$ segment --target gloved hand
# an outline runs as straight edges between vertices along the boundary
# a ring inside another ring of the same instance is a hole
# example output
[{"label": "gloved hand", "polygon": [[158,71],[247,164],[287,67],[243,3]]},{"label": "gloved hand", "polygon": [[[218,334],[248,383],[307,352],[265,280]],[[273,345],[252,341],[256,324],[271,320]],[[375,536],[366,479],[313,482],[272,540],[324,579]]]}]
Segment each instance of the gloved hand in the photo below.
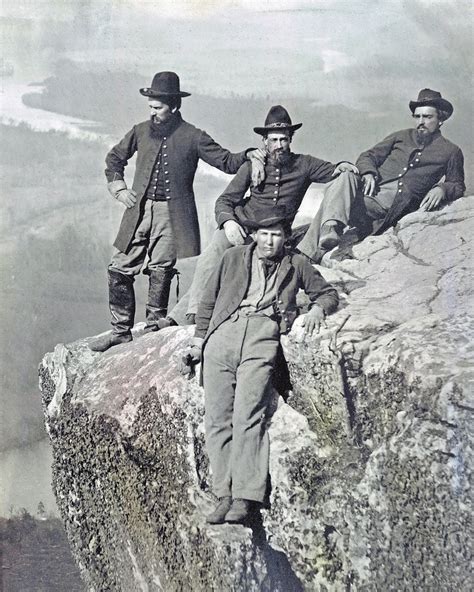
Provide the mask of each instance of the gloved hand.
[{"label": "gloved hand", "polygon": [[232,245],[239,245],[244,244],[247,234],[242,226],[233,220],[229,220],[224,223],[223,227],[227,238]]},{"label": "gloved hand", "polygon": [[126,183],[120,179],[108,183],[107,187],[110,194],[116,199],[122,203],[128,208],[130,208],[134,206],[136,202],[136,192],[132,190],[128,190]]},{"label": "gloved hand", "polygon": [[261,149],[255,149],[247,152],[247,158],[250,160],[252,169],[251,175],[252,179],[252,185],[257,186],[264,181],[265,177],[265,152]]},{"label": "gloved hand", "polygon": [[184,376],[188,375],[189,379],[193,377],[195,373],[194,368],[201,360],[201,347],[194,345],[186,350],[181,358],[178,363],[178,371]]}]

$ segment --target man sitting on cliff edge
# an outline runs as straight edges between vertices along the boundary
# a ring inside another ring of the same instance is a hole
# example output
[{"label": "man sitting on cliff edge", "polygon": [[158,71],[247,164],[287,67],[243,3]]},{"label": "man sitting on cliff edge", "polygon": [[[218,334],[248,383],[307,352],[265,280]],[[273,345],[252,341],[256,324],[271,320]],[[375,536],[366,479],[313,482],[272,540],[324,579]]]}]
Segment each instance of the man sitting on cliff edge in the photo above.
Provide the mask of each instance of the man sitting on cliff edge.
[{"label": "man sitting on cliff edge", "polygon": [[344,229],[348,226],[356,226],[359,240],[370,234],[380,234],[397,223],[403,216],[416,210],[427,211],[435,209],[448,200],[454,200],[462,196],[465,190],[464,177],[463,154],[460,148],[442,136],[440,128],[453,112],[453,105],[438,92],[430,89],[424,89],[419,92],[417,100],[410,101],[409,105],[414,121],[414,128],[394,132],[370,149],[362,153],[356,161],[363,183],[353,174],[345,190],[324,198],[319,210],[298,248],[314,260],[319,261],[326,251],[333,249],[339,244]]},{"label": "man sitting on cliff edge", "polygon": [[291,213],[289,218],[285,208],[276,206],[269,218],[267,209],[254,210],[252,219],[240,220],[252,234],[252,244],[235,246],[227,250],[207,284],[198,309],[194,341],[186,356],[189,361],[198,362],[203,351],[202,375],[205,394],[205,420],[206,444],[213,476],[214,491],[219,500],[215,509],[207,518],[207,523],[218,524],[226,522],[245,523],[266,499],[269,472],[269,442],[266,416],[272,393],[276,371],[281,372],[279,364],[280,334],[288,332],[299,312],[296,302],[296,294],[301,287],[309,298],[309,311],[302,320],[306,336],[317,332],[326,315],[334,311],[338,303],[338,294],[313,267],[305,256],[285,250],[284,245],[290,233]]}]

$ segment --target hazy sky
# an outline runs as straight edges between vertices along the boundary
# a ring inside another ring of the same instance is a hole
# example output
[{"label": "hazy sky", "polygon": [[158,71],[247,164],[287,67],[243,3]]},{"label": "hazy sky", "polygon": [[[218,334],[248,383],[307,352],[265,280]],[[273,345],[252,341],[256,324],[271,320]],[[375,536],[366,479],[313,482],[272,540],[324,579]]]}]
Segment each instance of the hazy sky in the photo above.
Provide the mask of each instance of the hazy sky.
[{"label": "hazy sky", "polygon": [[5,57],[25,49],[25,43],[33,39],[37,49],[27,48],[32,59],[51,63],[62,55],[99,68],[133,70],[149,76],[156,70],[173,69],[180,72],[183,86],[193,92],[296,96],[305,96],[318,103],[378,108],[385,95],[405,101],[422,87],[433,87],[450,96],[468,95],[472,84],[472,2],[464,0],[316,0],[311,2],[298,0],[215,0],[160,0],[82,0],[3,0],[2,37]]}]

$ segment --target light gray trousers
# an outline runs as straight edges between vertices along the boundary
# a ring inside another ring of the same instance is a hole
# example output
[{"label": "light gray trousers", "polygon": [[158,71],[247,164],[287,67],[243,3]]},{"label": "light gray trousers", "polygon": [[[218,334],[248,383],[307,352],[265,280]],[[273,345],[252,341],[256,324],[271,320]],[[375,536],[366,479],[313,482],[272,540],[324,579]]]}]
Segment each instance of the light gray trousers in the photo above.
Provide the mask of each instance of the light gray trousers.
[{"label": "light gray trousers", "polygon": [[204,380],[206,445],[212,471],[214,492],[218,497],[229,496],[262,502],[265,498],[269,469],[269,443],[266,414],[273,390],[272,374],[280,338],[279,327],[275,321],[265,316],[247,316],[236,313],[226,321],[210,336],[204,351],[203,374]]},{"label": "light gray trousers", "polygon": [[130,247],[127,253],[116,250],[112,256],[109,268],[126,275],[136,276],[140,272],[148,255],[148,261],[145,269],[152,271],[162,268],[172,268],[176,261],[177,253],[174,234],[169,215],[168,203],[146,200],[144,206],[143,213]]}]

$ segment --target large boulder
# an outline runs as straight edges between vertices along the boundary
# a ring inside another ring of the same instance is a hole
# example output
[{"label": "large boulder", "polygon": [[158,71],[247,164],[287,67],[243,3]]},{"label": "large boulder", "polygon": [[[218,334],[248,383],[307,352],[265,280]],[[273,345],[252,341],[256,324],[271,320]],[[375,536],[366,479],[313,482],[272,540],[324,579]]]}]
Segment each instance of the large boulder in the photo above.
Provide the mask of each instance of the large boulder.
[{"label": "large boulder", "polygon": [[203,392],[196,379],[180,377],[176,366],[193,330],[189,328],[172,328],[145,335],[100,355],[89,351],[86,340],[59,346],[41,362],[40,379],[46,423],[54,451],[53,485],[74,555],[89,590],[198,591],[469,590],[470,490],[472,439],[469,421],[472,410],[473,287],[472,219],[474,215],[474,198],[463,198],[438,212],[407,215],[395,229],[353,247],[349,260],[326,259],[322,273],[341,290],[342,304],[316,339],[305,342],[299,325],[283,340],[294,388],[287,402],[276,404],[270,429],[272,490],[271,507],[251,529],[236,525],[208,526],[203,517],[213,504],[203,430]]}]

